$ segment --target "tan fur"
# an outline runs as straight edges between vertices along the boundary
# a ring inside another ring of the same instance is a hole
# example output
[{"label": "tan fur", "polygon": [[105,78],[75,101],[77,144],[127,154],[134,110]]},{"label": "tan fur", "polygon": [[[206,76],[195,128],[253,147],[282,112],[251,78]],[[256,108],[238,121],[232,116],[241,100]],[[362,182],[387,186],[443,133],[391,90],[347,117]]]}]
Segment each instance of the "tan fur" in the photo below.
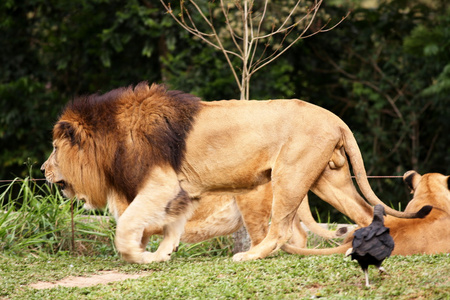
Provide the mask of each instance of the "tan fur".
[{"label": "tan fur", "polygon": [[[392,254],[402,255],[423,254],[450,253],[450,194],[448,182],[450,176],[446,176],[436,173],[430,173],[422,176],[414,171],[409,171],[404,174],[403,179],[411,182],[411,188],[414,195],[413,199],[409,202],[405,210],[411,212],[425,205],[433,205],[432,211],[423,219],[401,219],[390,216],[386,216],[385,221],[385,226],[389,228],[395,243],[395,247]],[[289,245],[284,246],[292,253],[307,255],[313,254],[318,255],[323,255],[341,253],[345,253],[351,246],[353,234],[351,232],[343,245],[335,248],[325,249],[298,249]]]},{"label": "tan fur", "polygon": [[[292,226],[298,208],[309,189],[334,206],[354,217],[357,223],[366,224],[370,221],[372,208],[363,202],[353,186],[344,155],[349,156],[360,190],[372,205],[382,203],[370,188],[358,146],[350,130],[344,122],[327,110],[299,100],[255,101],[227,101],[201,102],[193,96],[175,91],[167,91],[163,86],[140,83],[134,88],[121,88],[100,96],[94,95],[69,103],[54,128],[53,135],[55,150],[43,167],[48,181],[60,183],[66,195],[84,200],[89,208],[105,207],[106,202],[118,220],[116,240],[117,249],[127,261],[141,263],[167,260],[178,243],[185,224],[195,207],[195,200],[206,194],[238,194],[250,191],[271,181],[272,194],[271,225],[264,239],[248,251],[234,255],[235,261],[263,258],[283,246],[292,234]],[[154,225],[163,227],[164,238],[156,253],[144,252],[142,245],[145,227]],[[387,213],[401,217],[414,217],[416,213],[402,213],[385,206]]]},{"label": "tan fur", "polygon": [[414,197],[408,204],[405,210],[410,212],[422,205],[432,205],[433,209],[428,216],[423,219],[416,219],[406,220],[386,216],[385,226],[389,228],[396,244],[394,249],[393,254],[408,255],[419,253],[433,254],[438,253],[450,253],[450,193],[448,183],[449,177],[438,173],[430,173],[422,176],[414,171],[410,171],[405,173],[404,177],[413,176],[413,186]]}]

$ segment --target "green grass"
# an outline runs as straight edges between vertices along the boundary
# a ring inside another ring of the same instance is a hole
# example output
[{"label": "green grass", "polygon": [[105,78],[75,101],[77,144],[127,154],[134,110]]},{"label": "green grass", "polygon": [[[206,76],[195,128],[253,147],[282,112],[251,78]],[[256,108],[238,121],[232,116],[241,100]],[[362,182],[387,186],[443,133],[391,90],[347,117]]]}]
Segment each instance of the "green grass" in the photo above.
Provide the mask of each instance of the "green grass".
[{"label": "green grass", "polygon": [[[407,257],[395,256],[390,258],[383,264],[390,275],[379,276],[376,268],[370,268],[371,288],[364,287],[364,276],[357,263],[339,255],[321,257],[317,256],[303,257],[281,253],[262,260],[239,263],[233,262],[230,257],[201,257],[191,258],[175,257],[169,262],[144,265],[127,264],[116,257],[106,258],[61,256],[31,257],[22,258],[14,257],[0,257],[0,299],[173,299],[308,299],[322,297],[326,299],[386,299],[390,298],[403,299],[448,299],[450,292],[450,255],[416,255]],[[148,276],[84,288],[70,287],[63,287],[41,290],[34,289],[28,285],[40,281],[55,281],[70,276],[94,274],[102,270],[113,270],[125,273],[144,273]]]},{"label": "green grass", "polygon": [[[39,185],[28,177],[24,179],[18,179],[9,185],[2,187],[3,191],[0,195],[0,252],[15,254],[26,254],[33,253],[37,255],[41,252],[53,254],[69,251],[73,253],[88,254],[104,254],[109,255],[114,253],[112,242],[113,233],[110,221],[86,215],[86,211],[74,204],[72,209],[72,201],[62,197],[58,190],[46,185]],[[72,219],[75,230],[72,231]]]}]

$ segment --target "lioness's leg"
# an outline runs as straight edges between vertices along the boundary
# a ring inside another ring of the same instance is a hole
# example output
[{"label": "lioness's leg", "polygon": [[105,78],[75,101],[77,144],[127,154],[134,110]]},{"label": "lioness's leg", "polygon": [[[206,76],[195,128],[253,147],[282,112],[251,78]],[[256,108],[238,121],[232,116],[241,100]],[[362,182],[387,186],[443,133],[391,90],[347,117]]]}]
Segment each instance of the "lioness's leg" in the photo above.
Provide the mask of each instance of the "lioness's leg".
[{"label": "lioness's leg", "polygon": [[[189,200],[179,185],[175,172],[170,169],[155,168],[150,175],[149,178],[132,202],[119,218],[116,231],[116,237],[115,242],[117,249],[127,261],[135,263],[149,263],[149,262],[166,260],[170,258],[170,254],[175,246],[178,245],[181,233],[180,228],[184,228],[185,223],[192,210]],[[145,252],[141,245],[143,237],[144,229],[150,225],[154,225],[164,227],[167,234],[161,244],[163,247],[154,253]]]},{"label": "lioness's leg", "polygon": [[197,243],[216,237],[230,234],[238,230],[243,224],[242,218],[233,196],[227,195],[211,195],[200,198],[198,207],[195,211],[192,218],[186,223],[185,230],[181,238],[181,242],[192,243]]}]

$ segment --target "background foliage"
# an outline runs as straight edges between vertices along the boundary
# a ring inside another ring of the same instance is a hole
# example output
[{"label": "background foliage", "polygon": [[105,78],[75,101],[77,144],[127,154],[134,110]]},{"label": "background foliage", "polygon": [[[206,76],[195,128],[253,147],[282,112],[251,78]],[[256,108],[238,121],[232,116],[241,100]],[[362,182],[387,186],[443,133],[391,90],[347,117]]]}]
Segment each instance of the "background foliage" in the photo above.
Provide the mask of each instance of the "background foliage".
[{"label": "background foliage", "polygon": [[[77,95],[106,91],[116,87],[135,84],[143,80],[167,83],[170,88],[184,90],[202,97],[206,100],[238,98],[239,93],[222,55],[197,40],[184,31],[166,14],[158,1],[140,0],[121,1],[117,0],[4,0],[0,5],[0,180],[26,175],[27,169],[23,164],[28,158],[39,166],[51,150],[51,127],[64,104]],[[299,42],[282,57],[252,78],[251,97],[255,99],[284,98],[301,98],[329,109],[341,117],[355,133],[369,173],[373,175],[402,175],[406,170],[415,169],[422,173],[431,172],[450,173],[449,138],[450,44],[450,11],[446,0],[431,1],[381,0],[378,5],[367,8],[360,7],[352,1],[334,1],[322,7],[323,15],[338,21],[350,9],[354,10],[345,22],[334,30]],[[407,194],[399,180],[387,181],[372,181],[376,193],[387,202],[407,201]],[[290,0],[279,0],[289,6]]]}]

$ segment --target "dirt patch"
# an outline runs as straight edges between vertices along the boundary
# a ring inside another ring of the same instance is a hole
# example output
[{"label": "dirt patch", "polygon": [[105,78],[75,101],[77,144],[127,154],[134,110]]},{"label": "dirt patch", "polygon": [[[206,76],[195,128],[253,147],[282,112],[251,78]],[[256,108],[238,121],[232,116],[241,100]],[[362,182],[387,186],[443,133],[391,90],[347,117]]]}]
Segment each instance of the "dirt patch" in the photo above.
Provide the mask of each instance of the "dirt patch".
[{"label": "dirt patch", "polygon": [[103,271],[97,274],[90,276],[71,276],[55,282],[39,282],[29,285],[36,289],[45,289],[52,288],[60,286],[69,287],[88,287],[100,284],[104,284],[112,282],[125,280],[128,279],[136,279],[145,276],[147,276],[151,273],[135,274],[131,274],[121,273],[114,271]]}]

